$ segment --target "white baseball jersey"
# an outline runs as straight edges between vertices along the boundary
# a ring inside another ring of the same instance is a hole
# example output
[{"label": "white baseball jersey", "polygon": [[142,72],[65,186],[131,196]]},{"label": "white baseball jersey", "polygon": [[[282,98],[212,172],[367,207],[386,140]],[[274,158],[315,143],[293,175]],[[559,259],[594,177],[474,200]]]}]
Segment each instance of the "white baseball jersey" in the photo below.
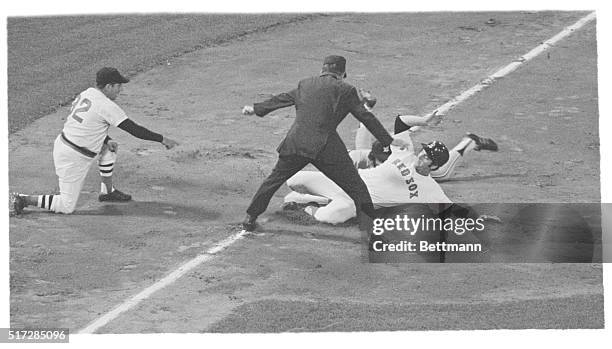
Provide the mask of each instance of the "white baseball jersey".
[{"label": "white baseball jersey", "polygon": [[64,125],[63,132],[70,141],[77,145],[88,149],[96,153],[100,152],[109,129],[110,125],[117,126],[122,122],[128,118],[125,112],[114,102],[97,89],[92,87],[82,92],[75,100],[72,104],[72,107]]},{"label": "white baseball jersey", "polygon": [[367,186],[373,202],[376,206],[391,207],[408,203],[452,203],[450,199],[446,196],[439,184],[430,176],[424,176],[417,173],[415,169],[417,158],[412,149],[399,148],[392,145],[392,153],[388,159],[382,164],[374,168],[369,169],[359,170],[359,173]]}]

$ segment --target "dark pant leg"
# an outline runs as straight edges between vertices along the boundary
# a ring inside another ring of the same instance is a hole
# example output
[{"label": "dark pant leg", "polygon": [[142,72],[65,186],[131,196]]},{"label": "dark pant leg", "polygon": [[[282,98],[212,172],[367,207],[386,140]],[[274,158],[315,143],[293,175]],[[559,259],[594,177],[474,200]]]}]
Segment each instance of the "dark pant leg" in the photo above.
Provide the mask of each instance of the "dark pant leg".
[{"label": "dark pant leg", "polygon": [[252,216],[257,217],[265,211],[272,197],[280,187],[284,183],[295,174],[306,166],[310,161],[310,159],[296,155],[294,156],[280,156],[272,172],[263,182],[254,196],[247,210],[247,213]]},{"label": "dark pant leg", "polygon": [[375,218],[375,213],[369,192],[365,184],[359,175],[350,158],[346,149],[325,148],[313,163],[319,170],[334,182],[354,200],[358,217],[361,211],[371,218]]}]

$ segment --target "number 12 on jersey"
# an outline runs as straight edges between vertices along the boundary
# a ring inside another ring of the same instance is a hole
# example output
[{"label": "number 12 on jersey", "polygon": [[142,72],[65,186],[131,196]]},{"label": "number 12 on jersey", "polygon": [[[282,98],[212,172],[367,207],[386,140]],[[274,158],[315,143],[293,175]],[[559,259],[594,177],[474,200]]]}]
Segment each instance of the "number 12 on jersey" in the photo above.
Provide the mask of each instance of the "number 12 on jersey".
[{"label": "number 12 on jersey", "polygon": [[72,104],[71,110],[69,116],[67,117],[71,117],[77,121],[77,122],[81,123],[83,122],[83,118],[77,114],[81,113],[86,112],[90,109],[91,105],[91,101],[86,98],[82,98],[79,94],[79,96]]}]

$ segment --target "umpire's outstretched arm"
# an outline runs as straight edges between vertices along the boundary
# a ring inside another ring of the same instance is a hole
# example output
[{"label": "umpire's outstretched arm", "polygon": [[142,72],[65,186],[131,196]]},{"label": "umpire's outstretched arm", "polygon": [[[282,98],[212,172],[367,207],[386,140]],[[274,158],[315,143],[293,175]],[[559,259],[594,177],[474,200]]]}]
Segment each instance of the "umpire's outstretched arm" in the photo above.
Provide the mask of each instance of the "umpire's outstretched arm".
[{"label": "umpire's outstretched arm", "polygon": [[295,98],[297,91],[296,89],[292,90],[292,91],[276,95],[267,100],[260,103],[253,104],[254,112],[257,116],[262,117],[275,110],[282,108],[291,106],[295,104]]}]

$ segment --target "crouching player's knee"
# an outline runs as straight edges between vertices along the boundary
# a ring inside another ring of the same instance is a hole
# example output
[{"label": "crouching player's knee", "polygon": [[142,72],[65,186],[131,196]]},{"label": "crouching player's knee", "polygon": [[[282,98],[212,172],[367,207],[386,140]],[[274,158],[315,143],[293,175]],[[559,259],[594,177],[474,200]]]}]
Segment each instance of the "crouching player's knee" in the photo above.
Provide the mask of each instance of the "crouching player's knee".
[{"label": "crouching player's knee", "polygon": [[73,199],[67,198],[64,196],[56,196],[57,200],[53,203],[52,208],[53,211],[57,213],[70,214],[74,212],[76,207],[77,202],[78,201]]}]

